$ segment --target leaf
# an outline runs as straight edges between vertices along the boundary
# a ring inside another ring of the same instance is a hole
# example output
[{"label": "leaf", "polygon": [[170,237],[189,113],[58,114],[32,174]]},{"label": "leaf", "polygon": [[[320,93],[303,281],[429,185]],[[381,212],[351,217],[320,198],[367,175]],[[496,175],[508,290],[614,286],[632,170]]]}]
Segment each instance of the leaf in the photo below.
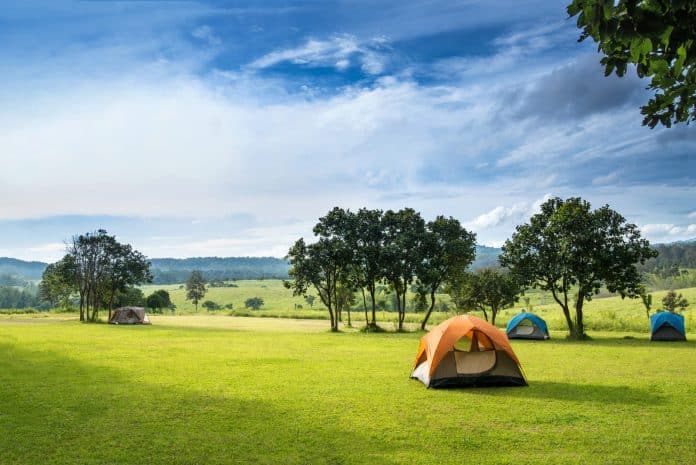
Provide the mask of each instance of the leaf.
[{"label": "leaf", "polygon": [[675,77],[680,76],[682,72],[684,63],[686,59],[687,54],[685,45],[683,44],[678,48],[677,53],[677,58],[674,65],[674,73]]}]

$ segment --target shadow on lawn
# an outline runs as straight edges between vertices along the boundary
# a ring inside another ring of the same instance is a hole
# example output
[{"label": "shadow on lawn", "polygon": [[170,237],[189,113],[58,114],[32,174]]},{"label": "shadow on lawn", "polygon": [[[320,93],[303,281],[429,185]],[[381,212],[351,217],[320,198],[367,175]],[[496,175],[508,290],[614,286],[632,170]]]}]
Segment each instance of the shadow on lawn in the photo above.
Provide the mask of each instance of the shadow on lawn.
[{"label": "shadow on lawn", "polygon": [[531,399],[550,399],[574,402],[584,402],[608,404],[644,405],[648,403],[653,404],[660,404],[664,402],[663,396],[647,390],[625,386],[615,386],[584,384],[578,384],[548,381],[537,381],[531,380],[527,388],[510,388],[476,389],[482,394],[495,397],[513,397]]},{"label": "shadow on lawn", "polygon": [[[339,464],[355,461],[355,454],[360,454],[362,461],[389,464],[389,454],[397,452],[389,445],[365,436],[359,431],[341,428],[341,413],[315,410],[311,404],[300,410],[290,402],[273,402],[224,396],[213,392],[192,391],[177,386],[147,383],[117,369],[83,363],[54,352],[24,350],[8,344],[0,344],[0,443],[0,464],[44,463],[201,464],[225,463],[296,464],[314,463]],[[194,379],[170,379],[166,380],[183,386]],[[366,447],[358,451],[355,444],[362,444]]]}]

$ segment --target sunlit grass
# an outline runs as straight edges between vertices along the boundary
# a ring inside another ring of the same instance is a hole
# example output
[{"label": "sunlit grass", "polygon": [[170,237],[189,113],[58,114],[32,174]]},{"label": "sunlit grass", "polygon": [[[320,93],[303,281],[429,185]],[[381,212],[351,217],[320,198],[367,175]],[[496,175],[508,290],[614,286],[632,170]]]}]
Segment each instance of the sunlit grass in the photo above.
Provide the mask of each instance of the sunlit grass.
[{"label": "sunlit grass", "polygon": [[695,463],[696,409],[691,408],[696,391],[696,343],[650,343],[646,334],[632,333],[633,339],[621,339],[627,333],[595,333],[594,340],[576,344],[558,338],[547,342],[513,341],[531,387],[441,391],[428,390],[408,377],[420,334],[363,334],[356,331],[330,335],[321,321],[278,320],[196,315],[179,317],[155,316],[151,326],[128,327],[77,323],[69,315],[58,318],[0,318],[0,464],[54,463],[58,464],[145,463],[151,464],[278,463],[496,464],[569,463],[627,464],[640,463]]}]

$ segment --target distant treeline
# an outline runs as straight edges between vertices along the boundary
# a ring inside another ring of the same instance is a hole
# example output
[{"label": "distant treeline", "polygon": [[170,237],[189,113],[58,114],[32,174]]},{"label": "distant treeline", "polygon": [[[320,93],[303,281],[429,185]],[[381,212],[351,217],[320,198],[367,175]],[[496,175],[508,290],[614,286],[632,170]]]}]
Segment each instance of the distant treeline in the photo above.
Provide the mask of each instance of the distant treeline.
[{"label": "distant treeline", "polygon": [[[171,284],[185,282],[192,270],[197,269],[202,271],[207,281],[218,281],[252,279],[287,279],[289,266],[285,260],[272,257],[204,257],[183,259],[163,258],[151,259],[151,268],[154,284]],[[642,271],[666,277],[675,275],[675,268],[696,268],[696,241],[653,245],[659,252],[659,256],[646,262],[642,267]],[[27,281],[40,280],[47,263],[31,262],[10,258],[0,257],[0,286],[25,286]],[[496,266],[501,249],[476,245],[476,258],[471,269],[476,269]]]},{"label": "distant treeline", "polygon": [[0,286],[0,309],[8,309],[43,308],[48,306],[38,297],[35,287],[25,288],[27,289],[18,289],[14,287]]},{"label": "distant treeline", "polygon": [[660,275],[673,274],[675,269],[692,268],[696,268],[696,240],[693,241],[672,243],[670,244],[657,244],[653,246],[659,253],[658,257],[648,260],[642,267],[644,271]]}]

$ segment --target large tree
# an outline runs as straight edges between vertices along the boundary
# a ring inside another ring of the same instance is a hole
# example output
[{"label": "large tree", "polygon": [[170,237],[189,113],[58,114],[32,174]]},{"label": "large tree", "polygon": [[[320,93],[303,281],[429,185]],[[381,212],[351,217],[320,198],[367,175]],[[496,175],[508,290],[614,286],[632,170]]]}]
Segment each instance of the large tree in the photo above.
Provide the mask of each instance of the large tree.
[{"label": "large tree", "polygon": [[[509,268],[520,284],[549,291],[562,310],[572,338],[584,338],[583,304],[599,292],[602,286],[625,297],[639,297],[641,290],[641,276],[635,265],[657,255],[647,240],[643,239],[636,225],[627,223],[624,217],[607,206],[592,211],[589,203],[579,198],[560,199],[552,198],[541,205],[541,212],[532,216],[529,223],[517,226],[516,231],[503,247],[500,262],[502,266]],[[571,315],[571,307],[575,307],[575,322]]]},{"label": "large tree", "polygon": [[605,54],[601,61],[605,68],[605,76],[616,73],[620,77],[626,73],[629,64],[635,65],[638,77],[651,79],[649,86],[656,93],[640,111],[644,116],[643,124],[653,128],[659,123],[669,128],[674,123],[696,121],[696,3],[692,0],[573,0],[567,8],[568,14],[572,17],[577,15],[577,25],[582,31],[579,42],[590,37],[598,43],[598,49]]},{"label": "large tree", "polygon": [[197,270],[193,270],[190,275],[186,283],[186,300],[191,300],[194,304],[196,312],[197,310],[198,302],[203,299],[206,293],[206,282],[201,271]]},{"label": "large tree", "polygon": [[383,212],[379,210],[373,210],[362,208],[356,213],[352,233],[348,238],[351,245],[354,249],[353,260],[353,265],[355,269],[355,277],[358,287],[362,292],[364,309],[367,309],[365,294],[366,289],[370,297],[371,309],[371,317],[370,321],[366,318],[366,326],[376,328],[376,312],[377,304],[376,299],[377,287],[382,277],[382,250],[384,235],[382,227]]},{"label": "large tree", "polygon": [[345,279],[345,273],[349,270],[350,253],[344,242],[337,238],[321,238],[313,244],[306,244],[302,237],[290,248],[287,257],[291,266],[289,272],[290,280],[284,282],[285,286],[293,291],[293,296],[305,296],[310,287],[314,287],[320,299],[327,308],[329,313],[332,331],[338,331],[339,327],[338,308],[338,295],[340,283]]},{"label": "large tree", "polygon": [[422,246],[425,236],[425,222],[419,213],[409,207],[396,212],[391,210],[385,213],[382,221],[384,232],[382,255],[382,275],[392,288],[396,295],[396,307],[398,315],[398,330],[403,330],[406,308],[406,295],[409,288],[416,276],[422,257]]},{"label": "large tree", "polygon": [[53,307],[60,306],[66,309],[70,304],[70,298],[77,292],[76,273],[76,264],[73,255],[65,255],[62,259],[55,263],[49,264],[43,272],[42,279],[39,285],[39,290],[40,298],[48,303]]},{"label": "large tree", "polygon": [[149,281],[151,277],[149,269],[150,265],[146,257],[129,245],[119,243],[114,236],[108,235],[106,231],[101,229],[94,232],[74,236],[67,249],[67,255],[61,262],[69,261],[68,265],[60,262],[56,266],[61,267],[69,266],[73,274],[71,281],[79,297],[80,309],[80,320],[97,320],[99,309],[108,303],[110,310],[119,293],[126,291],[127,287]]},{"label": "large tree", "polygon": [[420,293],[427,292],[430,298],[430,303],[426,314],[421,323],[421,329],[424,330],[435,305],[435,295],[440,286],[455,279],[464,273],[466,269],[473,261],[475,257],[475,247],[476,235],[463,228],[457,219],[438,216],[435,220],[428,223],[421,245],[420,256],[416,269]]},{"label": "large tree", "polygon": [[134,250],[130,244],[121,244],[114,240],[107,243],[107,248],[108,262],[106,266],[104,284],[104,294],[108,298],[109,318],[110,320],[114,303],[120,294],[127,292],[128,287],[143,283],[152,281],[152,276],[150,270],[150,262],[143,254],[136,250]]},{"label": "large tree", "polygon": [[511,274],[503,270],[492,268],[488,268],[471,273],[463,273],[448,286],[448,292],[458,309],[466,311],[473,310],[483,311],[484,317],[488,322],[488,310],[491,315],[490,322],[494,324],[499,311],[516,303],[522,291],[520,286]]}]

